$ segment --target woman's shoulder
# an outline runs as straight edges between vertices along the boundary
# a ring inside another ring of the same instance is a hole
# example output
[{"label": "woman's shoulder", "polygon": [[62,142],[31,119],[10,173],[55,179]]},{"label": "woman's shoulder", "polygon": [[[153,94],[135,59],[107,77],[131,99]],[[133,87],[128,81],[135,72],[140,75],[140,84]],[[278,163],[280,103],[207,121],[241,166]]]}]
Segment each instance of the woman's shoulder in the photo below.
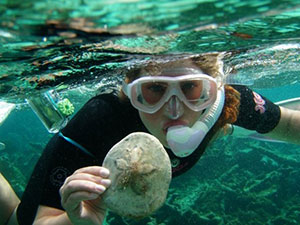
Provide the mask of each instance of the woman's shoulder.
[{"label": "woman's shoulder", "polygon": [[66,132],[66,134],[73,134],[70,136],[75,137],[78,130],[84,130],[86,135],[92,135],[91,132],[94,134],[97,133],[94,131],[103,132],[116,127],[124,126],[131,121],[131,127],[135,120],[136,121],[138,117],[138,113],[136,109],[132,107],[129,101],[122,101],[117,95],[113,94],[102,94],[94,97],[89,100],[74,116],[69,122],[67,126],[64,128],[63,132]]},{"label": "woman's shoulder", "polygon": [[88,101],[85,105],[94,106],[101,105],[99,106],[104,105],[121,104],[119,99],[117,95],[118,94],[110,93],[108,94],[100,94],[95,96],[88,100]]}]

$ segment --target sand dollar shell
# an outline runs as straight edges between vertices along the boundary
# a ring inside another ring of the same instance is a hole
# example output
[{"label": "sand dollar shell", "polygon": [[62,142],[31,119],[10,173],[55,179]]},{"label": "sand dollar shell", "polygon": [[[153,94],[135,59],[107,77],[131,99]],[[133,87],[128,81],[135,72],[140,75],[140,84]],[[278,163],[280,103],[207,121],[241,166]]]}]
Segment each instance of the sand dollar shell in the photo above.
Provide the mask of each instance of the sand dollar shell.
[{"label": "sand dollar shell", "polygon": [[122,216],[134,218],[142,218],[149,215],[163,205],[165,201],[171,179],[171,165],[169,157],[164,148],[157,138],[147,133],[137,132],[129,135],[113,146],[104,159],[103,166],[110,170],[110,178],[112,182],[111,186],[106,191],[102,196],[104,202],[110,210]]}]

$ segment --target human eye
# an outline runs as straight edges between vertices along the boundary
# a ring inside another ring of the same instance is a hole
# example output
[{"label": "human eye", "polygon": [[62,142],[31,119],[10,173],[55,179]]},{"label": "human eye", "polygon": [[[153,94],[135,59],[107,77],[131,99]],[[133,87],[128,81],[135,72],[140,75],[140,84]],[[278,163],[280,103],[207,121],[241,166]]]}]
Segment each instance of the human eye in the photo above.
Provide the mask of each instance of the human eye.
[{"label": "human eye", "polygon": [[186,81],[188,82],[184,82],[179,86],[181,86],[181,90],[185,93],[185,92],[190,91],[195,88],[197,87],[197,83],[196,83],[192,81]]},{"label": "human eye", "polygon": [[142,86],[141,90],[143,98],[145,99],[148,104],[156,104],[161,98],[164,95],[167,88],[167,85],[163,83],[154,82],[150,82],[148,83],[144,83]]},{"label": "human eye", "polygon": [[166,85],[165,85],[161,83],[150,83],[152,84],[148,84],[147,87],[148,90],[155,93],[160,93],[165,92],[166,88],[167,88]]},{"label": "human eye", "polygon": [[199,99],[201,97],[202,93],[202,82],[200,81],[188,81],[181,83],[181,85],[180,86],[183,93],[188,100],[192,100]]}]

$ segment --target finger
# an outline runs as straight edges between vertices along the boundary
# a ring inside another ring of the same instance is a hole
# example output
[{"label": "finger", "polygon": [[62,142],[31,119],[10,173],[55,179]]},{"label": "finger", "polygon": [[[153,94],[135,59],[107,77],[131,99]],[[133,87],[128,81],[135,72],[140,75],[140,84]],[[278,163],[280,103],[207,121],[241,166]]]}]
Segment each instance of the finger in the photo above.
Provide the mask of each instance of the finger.
[{"label": "finger", "polygon": [[82,201],[91,200],[97,199],[99,196],[98,194],[89,192],[81,191],[80,192],[76,192],[72,193],[66,201],[62,201],[62,205],[64,209],[69,211],[72,210],[78,209],[79,203],[80,205]]},{"label": "finger", "polygon": [[100,184],[106,187],[107,189],[111,184],[111,180],[109,179],[102,179],[100,182]]},{"label": "finger", "polygon": [[67,195],[73,192],[80,191],[84,191],[93,192],[99,194],[101,194],[106,188],[106,187],[100,184],[98,184],[94,182],[83,180],[73,180],[68,183],[63,185],[60,189],[60,191],[63,195]]},{"label": "finger", "polygon": [[62,202],[66,202],[67,200],[70,196],[71,195],[76,192],[85,192],[98,194],[98,195],[103,193],[106,189],[106,187],[100,184],[97,184],[93,182],[81,180],[73,180],[67,184],[62,186],[60,190],[60,194],[61,196]]},{"label": "finger", "polygon": [[98,175],[99,176],[92,175],[94,174],[82,173],[74,173],[74,174],[66,178],[65,182],[63,183],[66,185],[71,182],[74,181],[78,180],[82,180],[94,182],[100,184],[102,179],[104,179]]},{"label": "finger", "polygon": [[82,173],[78,173],[76,174],[69,176],[71,177],[66,178],[65,182],[64,182],[63,186],[67,186],[70,182],[78,180],[78,181],[83,180],[81,181],[86,181],[95,182],[93,183],[104,185],[107,189],[110,186],[111,182],[111,180],[109,179],[103,178],[99,176],[95,176],[90,174]]},{"label": "finger", "polygon": [[92,174],[97,176],[101,175],[100,176],[104,178],[108,178],[109,176],[109,170],[107,168],[96,166],[89,166],[91,167],[87,167],[81,168],[75,171],[74,174],[81,173],[87,173]]}]

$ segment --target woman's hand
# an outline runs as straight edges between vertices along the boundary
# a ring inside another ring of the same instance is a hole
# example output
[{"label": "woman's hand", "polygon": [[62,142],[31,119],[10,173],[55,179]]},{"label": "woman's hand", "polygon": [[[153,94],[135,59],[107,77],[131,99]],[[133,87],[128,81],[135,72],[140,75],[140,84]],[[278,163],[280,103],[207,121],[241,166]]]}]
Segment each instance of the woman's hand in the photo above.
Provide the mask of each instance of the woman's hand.
[{"label": "woman's hand", "polygon": [[63,185],[60,189],[61,201],[62,205],[66,211],[69,218],[74,225],[80,224],[102,224],[105,216],[106,210],[105,206],[102,202],[101,196],[104,192],[110,185],[111,181],[108,179],[109,175],[109,170],[103,167],[95,166],[90,166],[92,167],[87,167],[76,170],[73,174],[66,179]]}]

